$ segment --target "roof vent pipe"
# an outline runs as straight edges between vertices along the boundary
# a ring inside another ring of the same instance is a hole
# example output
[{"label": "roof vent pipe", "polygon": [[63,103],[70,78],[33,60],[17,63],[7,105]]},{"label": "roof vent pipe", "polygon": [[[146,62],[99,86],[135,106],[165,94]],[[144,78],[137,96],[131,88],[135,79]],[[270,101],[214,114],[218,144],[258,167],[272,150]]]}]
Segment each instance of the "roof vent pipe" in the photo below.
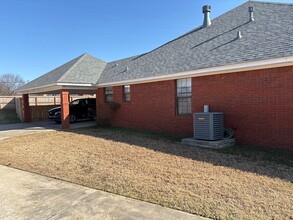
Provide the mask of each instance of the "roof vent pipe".
[{"label": "roof vent pipe", "polygon": [[251,6],[250,5],[248,12],[249,10],[250,18],[249,16],[250,21],[254,21],[254,16],[253,11],[254,13],[254,8]]},{"label": "roof vent pipe", "polygon": [[211,6],[207,5],[203,6],[204,19],[203,26],[203,27],[207,27],[211,25],[211,21],[209,15],[211,11]]},{"label": "roof vent pipe", "polygon": [[238,31],[236,39],[241,39],[242,37],[241,31]]}]

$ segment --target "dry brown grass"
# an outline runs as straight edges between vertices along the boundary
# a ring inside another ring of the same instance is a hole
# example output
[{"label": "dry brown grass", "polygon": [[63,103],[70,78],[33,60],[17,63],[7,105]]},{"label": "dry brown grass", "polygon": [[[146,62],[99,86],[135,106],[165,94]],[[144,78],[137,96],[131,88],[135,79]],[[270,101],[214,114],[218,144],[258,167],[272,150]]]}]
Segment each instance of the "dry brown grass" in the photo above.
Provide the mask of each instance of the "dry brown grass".
[{"label": "dry brown grass", "polygon": [[293,168],[285,165],[278,164],[263,160],[255,160],[237,155],[228,155],[213,151],[183,146],[181,144],[164,140],[157,140],[123,132],[98,129],[89,129],[76,132],[66,132],[56,131],[16,137],[0,141],[0,163],[21,169],[95,188],[189,212],[216,219],[289,219],[293,217],[293,204],[292,197],[293,193],[292,178]]}]

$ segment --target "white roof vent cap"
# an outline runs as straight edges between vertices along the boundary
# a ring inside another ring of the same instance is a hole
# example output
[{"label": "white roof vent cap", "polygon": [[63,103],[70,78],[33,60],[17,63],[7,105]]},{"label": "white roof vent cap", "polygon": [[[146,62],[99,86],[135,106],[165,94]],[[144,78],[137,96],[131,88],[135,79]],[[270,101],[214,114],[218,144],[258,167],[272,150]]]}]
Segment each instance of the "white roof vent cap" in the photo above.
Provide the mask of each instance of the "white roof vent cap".
[{"label": "white roof vent cap", "polygon": [[236,39],[241,39],[243,37],[241,33],[241,31],[238,31]]}]

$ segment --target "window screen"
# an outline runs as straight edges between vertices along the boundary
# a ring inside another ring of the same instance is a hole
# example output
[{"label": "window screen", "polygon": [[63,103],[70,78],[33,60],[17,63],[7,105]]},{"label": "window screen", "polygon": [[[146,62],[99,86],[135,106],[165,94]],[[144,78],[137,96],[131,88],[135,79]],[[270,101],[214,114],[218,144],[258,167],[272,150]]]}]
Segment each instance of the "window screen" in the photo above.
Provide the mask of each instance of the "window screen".
[{"label": "window screen", "polygon": [[191,114],[192,110],[191,101],[192,87],[191,82],[191,78],[188,78],[184,79],[179,79],[176,81],[177,97],[177,115],[187,115]]},{"label": "window screen", "polygon": [[130,102],[130,85],[124,85],[123,88],[123,96],[124,102]]},{"label": "window screen", "polygon": [[107,87],[104,89],[105,97],[105,102],[109,102],[113,101],[113,87]]}]

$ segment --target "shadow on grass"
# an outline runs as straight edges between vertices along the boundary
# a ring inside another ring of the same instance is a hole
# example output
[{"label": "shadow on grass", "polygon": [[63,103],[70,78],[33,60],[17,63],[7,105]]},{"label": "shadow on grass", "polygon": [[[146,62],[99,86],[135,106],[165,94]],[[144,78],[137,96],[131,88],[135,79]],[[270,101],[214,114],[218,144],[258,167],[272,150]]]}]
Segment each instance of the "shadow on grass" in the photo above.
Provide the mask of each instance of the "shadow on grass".
[{"label": "shadow on grass", "polygon": [[[279,149],[275,149],[238,145],[232,148],[222,149],[219,150],[205,149],[183,145],[179,144],[182,137],[160,133],[140,131],[122,128],[98,127],[93,127],[91,128],[70,130],[70,132],[97,137],[112,141],[125,143],[141,147],[147,148],[151,150],[183,157],[194,160],[210,163],[216,166],[223,166],[248,172],[250,172],[275,178],[280,178],[293,183],[293,177],[292,173],[293,169],[293,151]],[[148,139],[161,141],[162,142],[148,141]]]}]

